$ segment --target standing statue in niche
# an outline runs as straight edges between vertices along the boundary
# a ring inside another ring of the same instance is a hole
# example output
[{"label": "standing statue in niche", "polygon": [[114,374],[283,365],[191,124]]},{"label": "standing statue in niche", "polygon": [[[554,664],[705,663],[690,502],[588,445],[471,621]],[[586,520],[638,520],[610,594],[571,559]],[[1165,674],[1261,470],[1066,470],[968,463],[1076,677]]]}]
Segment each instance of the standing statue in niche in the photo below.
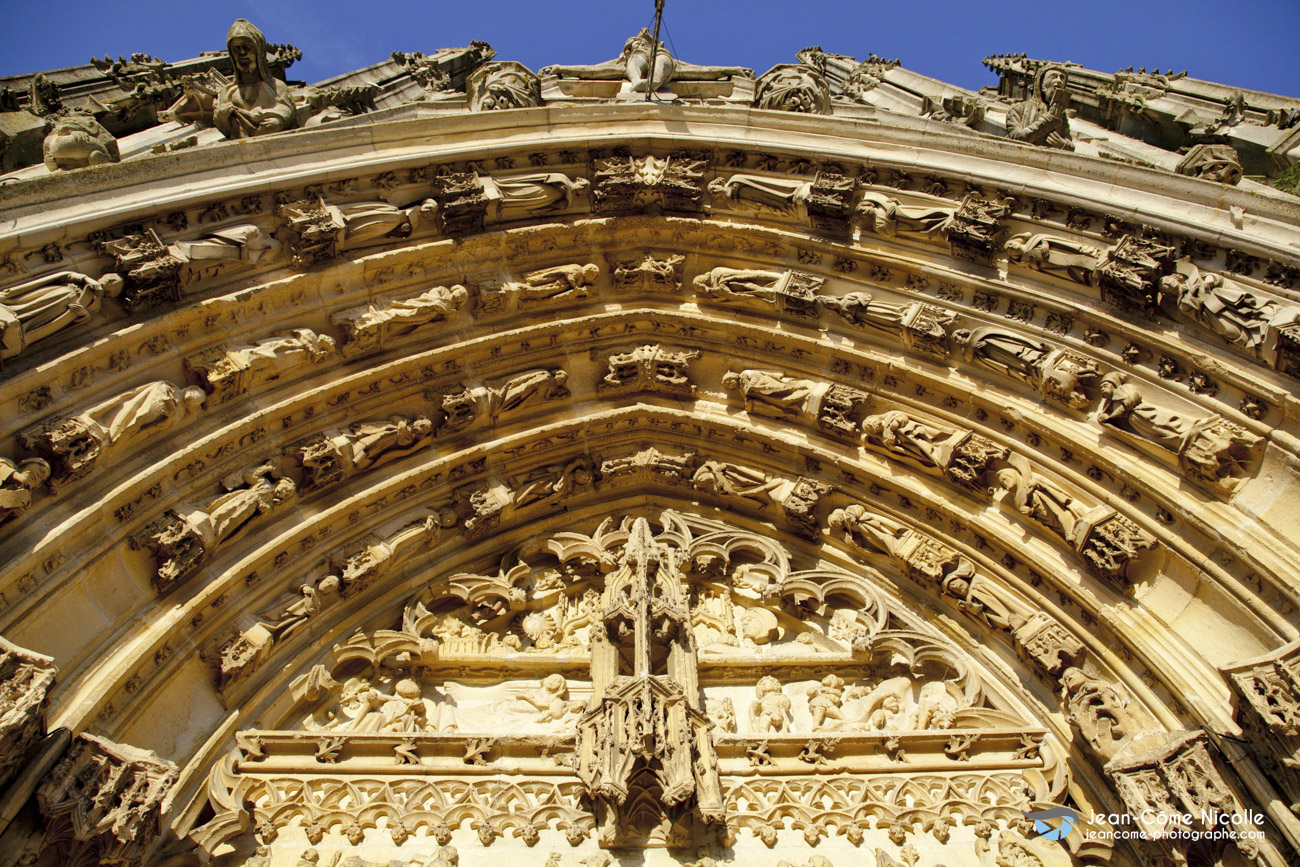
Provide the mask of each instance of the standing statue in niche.
[{"label": "standing statue in niche", "polygon": [[245,138],[291,129],[296,126],[296,111],[287,85],[272,76],[266,54],[266,40],[263,34],[247,20],[240,18],[232,25],[227,35],[227,46],[235,80],[217,93],[214,109],[214,124],[226,138]]},{"label": "standing statue in niche", "polygon": [[109,274],[98,280],[71,271],[63,271],[41,277],[0,291],[0,359],[17,356],[32,344],[48,337],[67,327],[89,319],[98,311],[103,297],[116,298],[123,286],[123,279],[116,274]]},{"label": "standing statue in niche", "polygon": [[1032,96],[1010,108],[1007,115],[1008,138],[1036,145],[1068,150],[1075,150],[1071,139],[1067,112],[1069,101],[1066,72],[1060,66],[1045,66],[1036,72]]}]

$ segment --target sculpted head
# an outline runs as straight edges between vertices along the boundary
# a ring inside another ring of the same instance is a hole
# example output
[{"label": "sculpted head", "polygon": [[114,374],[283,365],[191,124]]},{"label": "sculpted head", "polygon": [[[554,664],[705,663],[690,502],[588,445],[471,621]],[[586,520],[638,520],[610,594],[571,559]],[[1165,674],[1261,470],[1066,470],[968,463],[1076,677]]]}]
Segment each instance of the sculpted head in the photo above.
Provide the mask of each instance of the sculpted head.
[{"label": "sculpted head", "polygon": [[1117,389],[1124,385],[1126,378],[1124,374],[1116,372],[1104,375],[1100,380],[1098,384],[1099,389],[1103,397],[1111,398]]},{"label": "sculpted head", "polygon": [[228,32],[226,42],[237,82],[241,84],[252,84],[268,81],[272,78],[266,58],[266,39],[259,29],[243,18],[236,20]]}]

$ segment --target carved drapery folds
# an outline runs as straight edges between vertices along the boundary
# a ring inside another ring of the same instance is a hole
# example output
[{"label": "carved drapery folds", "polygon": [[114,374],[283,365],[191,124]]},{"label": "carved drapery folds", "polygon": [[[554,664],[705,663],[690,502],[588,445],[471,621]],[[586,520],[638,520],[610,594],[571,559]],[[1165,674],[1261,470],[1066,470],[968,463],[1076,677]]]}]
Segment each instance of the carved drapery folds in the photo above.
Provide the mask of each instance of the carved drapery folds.
[{"label": "carved drapery folds", "polygon": [[52,658],[26,650],[0,638],[0,786],[6,786],[11,778],[24,766],[32,750],[46,733],[46,716],[50,690],[54,685],[57,669]]},{"label": "carved drapery folds", "polygon": [[100,254],[113,260],[113,269],[123,282],[119,298],[124,309],[129,313],[145,310],[161,304],[180,300],[182,287],[187,275],[184,268],[186,260],[173,249],[163,245],[156,232],[151,229],[145,232],[129,234],[119,238],[102,242],[98,245]]},{"label": "carved drapery folds", "polygon": [[175,511],[171,509],[130,539],[133,548],[148,548],[157,561],[153,584],[163,594],[193,573],[223,543],[258,516],[272,512],[294,497],[298,491],[294,483],[281,475],[274,462],[253,466],[222,481],[225,493],[200,505]]},{"label": "carved drapery folds", "polygon": [[725,388],[739,389],[743,397],[746,411],[752,415],[816,424],[821,430],[838,437],[851,440],[856,438],[864,408],[872,401],[871,396],[865,392],[838,384],[792,378],[778,371],[743,370],[738,372],[729,371],[723,376],[722,383]]},{"label": "carved drapery folds", "polygon": [[708,272],[697,276],[693,281],[697,292],[700,296],[719,303],[742,302],[757,302],[767,305],[775,305],[780,312],[787,315],[810,318],[817,316],[817,301],[822,297],[815,294],[825,285],[825,278],[795,270],[777,271],[715,267]]},{"label": "carved drapery folds", "polygon": [[0,290],[0,359],[15,357],[32,345],[73,325],[90,319],[98,312],[104,297],[116,297],[122,289],[123,281],[117,274],[109,274],[98,280],[71,271],[60,271]]},{"label": "carved drapery folds", "polygon": [[187,374],[207,393],[212,404],[220,404],[242,395],[254,386],[276,380],[287,374],[300,372],[304,368],[322,364],[334,354],[335,342],[331,336],[317,334],[310,329],[300,328],[245,345],[216,347],[184,359]]},{"label": "carved drapery folds", "polygon": [[58,863],[102,863],[140,865],[161,831],[162,806],[177,777],[177,766],[151,753],[84,733],[74,739],[67,753],[37,790],[37,805],[48,822],[41,851],[57,853]]},{"label": "carved drapery folds", "polygon": [[414,295],[379,303],[374,303],[333,314],[330,320],[344,331],[344,338],[339,352],[347,359],[382,351],[393,341],[427,324],[446,320],[468,299],[468,293],[464,286],[454,285],[450,287],[436,286]]},{"label": "carved drapery folds", "polygon": [[639,257],[621,258],[611,262],[611,280],[616,289],[627,291],[637,290],[654,293],[677,293],[682,289],[684,255],[670,255],[660,258],[648,252]]},{"label": "carved drapery folds", "polygon": [[871,292],[857,291],[840,297],[816,296],[822,305],[835,312],[848,323],[895,337],[908,349],[946,358],[949,351],[949,328],[955,319],[953,312],[919,301],[900,303],[875,300]]},{"label": "carved drapery folds", "polygon": [[476,313],[482,315],[493,315],[553,304],[568,303],[589,297],[595,290],[595,282],[600,273],[599,265],[576,263],[540,269],[524,274],[521,280],[505,282],[495,286],[478,286]]},{"label": "carved drapery folds", "polygon": [[410,455],[429,442],[433,432],[431,420],[421,416],[410,418],[396,415],[387,419],[355,423],[346,430],[328,431],[289,449],[304,470],[303,490],[308,491],[335,483],[385,462]]}]

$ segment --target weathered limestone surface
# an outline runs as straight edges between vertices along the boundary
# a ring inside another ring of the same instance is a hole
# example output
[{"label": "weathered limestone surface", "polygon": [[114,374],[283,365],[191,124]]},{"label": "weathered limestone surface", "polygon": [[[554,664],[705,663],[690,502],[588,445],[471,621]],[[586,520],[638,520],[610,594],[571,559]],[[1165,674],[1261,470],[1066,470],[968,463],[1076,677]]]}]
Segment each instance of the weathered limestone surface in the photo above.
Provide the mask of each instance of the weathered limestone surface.
[{"label": "weathered limestone surface", "polygon": [[[0,834],[0,863],[274,867],[390,865],[718,865],[1290,865],[1299,859],[1300,483],[1300,200],[1262,184],[1296,162],[1299,101],[1146,72],[1106,74],[1017,56],[990,58],[1002,84],[974,94],[870,54],[865,61],[812,48],[767,72],[684,63],[644,30],[613,61],[530,70],[485,45],[406,53],[311,87],[284,81],[298,50],[240,19],[219,51],[173,64],[142,54],[15,81],[0,107],[7,221],[0,236]],[[1115,832],[1158,829],[1157,812],[1188,834],[1141,841]],[[1064,810],[1080,817],[1061,843],[1038,827]]]}]

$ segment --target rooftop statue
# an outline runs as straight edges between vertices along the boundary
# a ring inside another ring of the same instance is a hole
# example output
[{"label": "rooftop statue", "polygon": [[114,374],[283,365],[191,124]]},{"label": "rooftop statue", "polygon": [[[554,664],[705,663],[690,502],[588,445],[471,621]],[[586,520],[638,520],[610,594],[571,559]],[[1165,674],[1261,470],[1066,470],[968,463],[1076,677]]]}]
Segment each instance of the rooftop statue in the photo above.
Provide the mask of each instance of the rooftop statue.
[{"label": "rooftop statue", "polygon": [[1071,141],[1068,118],[1066,113],[1069,103],[1066,73],[1060,66],[1049,66],[1042,67],[1036,74],[1032,94],[1027,99],[1011,107],[1007,115],[1008,135],[1011,139],[1037,145],[1074,151],[1074,145]]},{"label": "rooftop statue", "polygon": [[[716,80],[734,77],[754,77],[753,70],[740,67],[704,66],[680,62],[671,55],[661,41],[657,42],[646,28],[627,41],[619,57],[599,64],[576,66],[550,66],[543,68],[542,73],[588,80],[605,81],[625,80],[630,83],[632,92],[646,92],[648,83],[653,82],[652,91],[658,90],[670,82],[678,80]],[[653,54],[653,72],[651,68]]]},{"label": "rooftop statue", "polygon": [[233,67],[234,81],[221,89],[217,95],[214,112],[215,126],[228,138],[252,137],[293,128],[296,124],[296,111],[287,85],[272,76],[266,55],[266,40],[262,32],[245,19],[240,18],[232,25],[227,35],[227,47]]}]

